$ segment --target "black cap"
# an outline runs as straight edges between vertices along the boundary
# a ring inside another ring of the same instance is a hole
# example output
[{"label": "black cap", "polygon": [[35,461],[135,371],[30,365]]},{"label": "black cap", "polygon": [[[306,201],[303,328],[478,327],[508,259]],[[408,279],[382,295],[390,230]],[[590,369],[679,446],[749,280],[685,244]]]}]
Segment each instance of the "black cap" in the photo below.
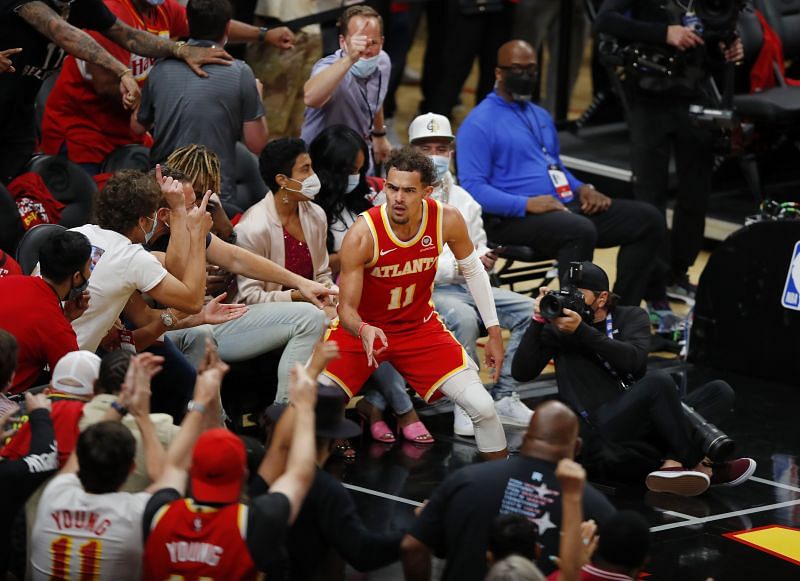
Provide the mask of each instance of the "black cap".
[{"label": "black cap", "polygon": [[[340,388],[318,383],[318,394],[315,408],[316,426],[315,432],[318,437],[336,439],[346,439],[355,437],[361,434],[361,429],[358,424],[344,417],[347,401],[343,392]],[[272,404],[265,412],[266,416],[276,422],[288,404]]]},{"label": "black cap", "polygon": [[569,271],[565,278],[563,286],[571,286],[598,292],[609,291],[609,280],[607,275],[603,269],[589,261],[570,263]]}]

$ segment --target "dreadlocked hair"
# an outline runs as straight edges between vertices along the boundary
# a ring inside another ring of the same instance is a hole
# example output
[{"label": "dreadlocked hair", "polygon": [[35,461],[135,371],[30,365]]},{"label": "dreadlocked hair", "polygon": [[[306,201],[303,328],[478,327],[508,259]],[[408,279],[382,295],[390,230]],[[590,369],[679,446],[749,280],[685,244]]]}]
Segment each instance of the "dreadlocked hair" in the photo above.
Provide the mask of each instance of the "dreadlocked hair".
[{"label": "dreadlocked hair", "polygon": [[191,144],[172,151],[165,163],[173,169],[186,174],[191,181],[195,191],[201,197],[208,189],[219,194],[221,187],[221,174],[219,157],[212,151],[202,145]]}]

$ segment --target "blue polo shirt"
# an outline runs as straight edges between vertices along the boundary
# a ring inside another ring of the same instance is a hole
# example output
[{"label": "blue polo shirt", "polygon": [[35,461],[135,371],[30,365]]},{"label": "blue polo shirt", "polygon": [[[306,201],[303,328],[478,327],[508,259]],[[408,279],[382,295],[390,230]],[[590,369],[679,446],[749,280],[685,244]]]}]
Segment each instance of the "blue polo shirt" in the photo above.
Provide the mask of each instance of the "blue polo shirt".
[{"label": "blue polo shirt", "polygon": [[469,114],[458,130],[456,152],[459,183],[480,203],[484,212],[509,217],[525,217],[527,198],[545,195],[558,197],[547,170],[550,165],[557,165],[565,175],[574,194],[582,184],[562,165],[557,131],[549,113],[544,109],[532,103],[509,103],[493,91]]}]

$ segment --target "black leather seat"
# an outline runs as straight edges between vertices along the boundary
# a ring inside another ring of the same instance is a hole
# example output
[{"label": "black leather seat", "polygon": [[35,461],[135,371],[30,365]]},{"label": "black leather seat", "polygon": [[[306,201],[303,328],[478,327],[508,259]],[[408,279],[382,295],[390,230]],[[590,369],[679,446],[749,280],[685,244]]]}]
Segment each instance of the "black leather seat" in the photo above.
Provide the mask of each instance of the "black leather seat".
[{"label": "black leather seat", "polygon": [[24,274],[30,275],[39,261],[39,251],[43,243],[52,235],[56,232],[65,230],[64,226],[53,224],[39,224],[27,231],[20,241],[17,249],[16,260],[20,265]]},{"label": "black leather seat", "polygon": [[236,147],[235,172],[236,190],[234,197],[233,203],[243,210],[247,210],[251,206],[262,199],[266,193],[268,189],[260,174],[258,157],[254,154],[241,142],[237,142]]},{"label": "black leather seat", "polygon": [[38,155],[33,157],[25,170],[35,172],[41,176],[51,193],[56,199],[66,205],[62,213],[59,223],[67,228],[76,227],[87,223],[90,218],[97,189],[94,179],[79,166],[60,156]]},{"label": "black leather seat", "polygon": [[[512,291],[516,291],[515,285],[526,282],[539,281],[539,285],[520,292],[526,293],[537,297],[539,287],[548,285],[557,275],[557,262],[552,258],[548,258],[531,247],[525,246],[509,245],[511,246],[503,246],[497,255],[504,260],[493,276],[496,286],[507,286]],[[490,241],[489,246],[494,246]]]},{"label": "black leather seat", "polygon": [[119,170],[128,169],[137,170],[145,172],[149,171],[155,165],[150,162],[150,149],[142,145],[136,144],[128,144],[118,148],[106,157],[101,166],[100,173],[112,173]]},{"label": "black leather seat", "polygon": [[14,255],[18,243],[25,231],[21,220],[13,197],[3,184],[0,184],[0,249],[11,255]]}]

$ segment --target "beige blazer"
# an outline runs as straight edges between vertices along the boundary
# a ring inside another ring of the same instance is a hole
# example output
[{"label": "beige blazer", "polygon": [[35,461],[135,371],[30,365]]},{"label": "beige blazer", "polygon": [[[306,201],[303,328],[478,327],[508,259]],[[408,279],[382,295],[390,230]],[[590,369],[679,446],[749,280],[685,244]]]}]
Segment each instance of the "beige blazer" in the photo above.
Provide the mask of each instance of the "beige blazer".
[{"label": "beige blazer", "polygon": [[[238,245],[285,267],[285,254],[283,236],[283,227],[275,206],[275,197],[268,191],[263,199],[248,209],[235,227]],[[310,253],[315,275],[314,279],[322,284],[333,284],[326,244],[327,222],[325,214],[321,207],[312,202],[299,202],[300,224]],[[291,301],[291,289],[285,291],[280,284],[251,279],[240,275],[237,278],[237,291],[235,302],[251,304],[280,301]]]}]

